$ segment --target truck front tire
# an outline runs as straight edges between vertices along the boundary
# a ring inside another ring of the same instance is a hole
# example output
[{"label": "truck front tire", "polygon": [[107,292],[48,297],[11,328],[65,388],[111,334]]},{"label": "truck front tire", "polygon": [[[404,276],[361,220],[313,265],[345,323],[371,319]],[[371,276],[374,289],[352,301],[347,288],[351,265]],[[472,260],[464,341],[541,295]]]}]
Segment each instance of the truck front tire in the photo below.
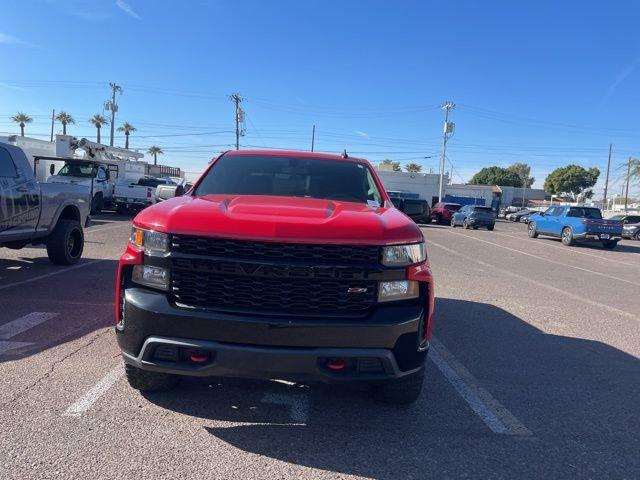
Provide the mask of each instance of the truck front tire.
[{"label": "truck front tire", "polygon": [[125,371],[127,379],[131,387],[138,390],[148,392],[169,390],[175,387],[179,381],[178,376],[169,374],[146,371],[125,363]]},{"label": "truck front tire", "polygon": [[71,265],[77,263],[82,255],[84,244],[84,236],[81,224],[78,221],[66,219],[60,219],[46,243],[48,257],[51,262],[57,265]]},{"label": "truck front tire", "polygon": [[418,372],[380,385],[373,386],[373,397],[378,401],[389,404],[404,405],[414,403],[419,397],[422,391],[424,379],[424,369]]}]

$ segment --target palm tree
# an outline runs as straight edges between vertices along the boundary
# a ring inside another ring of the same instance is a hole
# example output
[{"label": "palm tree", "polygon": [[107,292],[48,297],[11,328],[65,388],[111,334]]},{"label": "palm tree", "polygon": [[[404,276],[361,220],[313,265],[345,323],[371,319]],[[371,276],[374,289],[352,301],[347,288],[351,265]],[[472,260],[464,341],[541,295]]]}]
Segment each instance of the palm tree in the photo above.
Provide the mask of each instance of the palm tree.
[{"label": "palm tree", "polygon": [[124,132],[126,140],[125,141],[125,148],[128,149],[129,147],[129,137],[130,133],[136,131],[136,128],[127,122],[124,122],[117,130],[121,132]]},{"label": "palm tree", "polygon": [[25,137],[24,136],[24,129],[26,124],[32,122],[32,118],[28,115],[22,112],[18,112],[16,115],[11,118],[12,121],[19,124],[21,131],[21,136]]},{"label": "palm tree", "polygon": [[97,143],[101,143],[101,127],[104,125],[108,125],[108,121],[105,117],[100,114],[96,114],[88,121],[96,127],[97,131]]},{"label": "palm tree", "polygon": [[61,123],[63,127],[63,135],[67,135],[67,129],[66,131],[67,124],[75,124],[75,119],[69,114],[63,111],[62,111],[56,115],[55,119]]},{"label": "palm tree", "polygon": [[154,146],[149,147],[149,148],[147,152],[154,157],[154,165],[157,165],[157,155],[160,154],[164,154],[163,150],[159,147],[154,145]]}]

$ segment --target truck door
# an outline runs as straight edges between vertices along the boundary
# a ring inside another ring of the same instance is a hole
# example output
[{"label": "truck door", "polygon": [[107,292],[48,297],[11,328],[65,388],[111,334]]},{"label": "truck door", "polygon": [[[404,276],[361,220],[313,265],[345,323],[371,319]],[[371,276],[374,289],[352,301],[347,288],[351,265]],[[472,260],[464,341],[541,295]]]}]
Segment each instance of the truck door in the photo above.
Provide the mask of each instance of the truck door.
[{"label": "truck door", "polygon": [[7,149],[0,147],[0,236],[10,240],[14,237],[19,238],[27,237],[34,233],[38,222],[40,207],[40,199],[37,185],[33,177],[18,169],[11,155]]}]

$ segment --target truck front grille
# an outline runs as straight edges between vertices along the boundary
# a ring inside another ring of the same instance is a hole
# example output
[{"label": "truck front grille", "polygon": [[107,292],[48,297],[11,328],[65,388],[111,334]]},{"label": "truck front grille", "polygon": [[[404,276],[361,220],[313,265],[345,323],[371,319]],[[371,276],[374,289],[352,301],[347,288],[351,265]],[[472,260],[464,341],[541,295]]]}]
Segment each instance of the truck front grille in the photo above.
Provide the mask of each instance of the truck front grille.
[{"label": "truck front grille", "polygon": [[377,300],[377,281],[374,277],[381,271],[378,263],[379,253],[378,247],[349,247],[312,245],[270,244],[229,240],[220,240],[181,236],[174,236],[172,240],[171,271],[171,290],[174,301],[178,306],[221,311],[246,311],[252,314],[312,316],[316,315],[361,316],[373,308]]},{"label": "truck front grille", "polygon": [[283,244],[263,242],[255,242],[208,238],[179,235],[173,235],[172,240],[172,251],[189,255],[200,255],[225,258],[256,260],[270,260],[289,263],[310,262],[317,264],[341,265],[348,264],[359,264],[370,265],[377,264],[379,260],[379,247],[328,245],[291,244]]}]

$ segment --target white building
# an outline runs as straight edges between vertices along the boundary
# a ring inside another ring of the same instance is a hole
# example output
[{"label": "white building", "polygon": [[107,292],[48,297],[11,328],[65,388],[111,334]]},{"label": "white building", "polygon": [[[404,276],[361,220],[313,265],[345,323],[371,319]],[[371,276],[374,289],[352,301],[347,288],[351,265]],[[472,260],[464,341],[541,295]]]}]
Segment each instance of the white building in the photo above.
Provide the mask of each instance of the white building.
[{"label": "white building", "polygon": [[[427,200],[431,206],[437,202],[439,187],[439,174],[400,172],[398,172],[378,169],[377,173],[383,184],[385,190],[403,193],[418,194],[419,198]],[[444,176],[444,184],[448,183],[448,176]]]}]

